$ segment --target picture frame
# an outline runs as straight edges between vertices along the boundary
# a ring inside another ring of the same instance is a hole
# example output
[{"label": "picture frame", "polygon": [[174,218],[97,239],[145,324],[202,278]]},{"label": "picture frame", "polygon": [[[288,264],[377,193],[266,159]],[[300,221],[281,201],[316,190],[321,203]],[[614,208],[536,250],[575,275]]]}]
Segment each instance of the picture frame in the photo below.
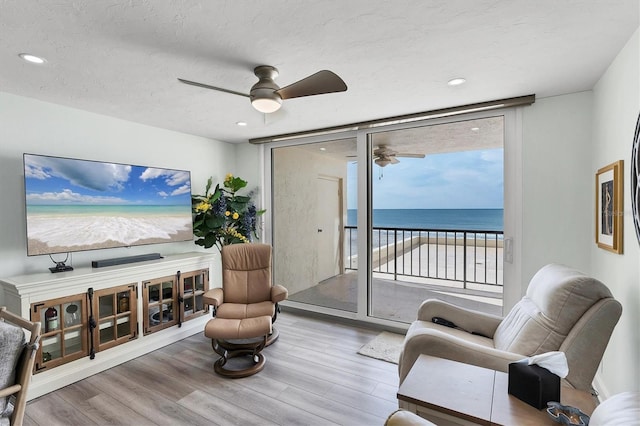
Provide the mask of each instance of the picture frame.
[{"label": "picture frame", "polygon": [[632,147],[631,164],[631,173],[630,186],[632,210],[634,226],[638,243],[640,243],[640,115],[639,113],[636,125]]},{"label": "picture frame", "polygon": [[624,212],[623,207],[623,160],[619,160],[598,170],[595,176],[595,234],[596,244],[601,248],[617,254],[623,254],[623,216]]}]

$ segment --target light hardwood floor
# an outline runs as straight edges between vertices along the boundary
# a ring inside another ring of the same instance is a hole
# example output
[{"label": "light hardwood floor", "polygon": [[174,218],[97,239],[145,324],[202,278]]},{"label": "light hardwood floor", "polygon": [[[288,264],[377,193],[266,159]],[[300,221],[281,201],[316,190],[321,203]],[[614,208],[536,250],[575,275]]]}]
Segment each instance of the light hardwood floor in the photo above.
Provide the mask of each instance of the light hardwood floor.
[{"label": "light hardwood floor", "polygon": [[241,379],[224,379],[213,372],[213,363],[217,356],[212,351],[210,341],[201,333],[78,382],[29,402],[26,409],[25,425],[157,425],[382,425],[387,416],[397,408],[397,365],[356,354],[359,348],[377,335],[379,331],[283,311],[275,323],[281,334],[279,340],[264,350],[267,361],[264,370],[256,375]]}]

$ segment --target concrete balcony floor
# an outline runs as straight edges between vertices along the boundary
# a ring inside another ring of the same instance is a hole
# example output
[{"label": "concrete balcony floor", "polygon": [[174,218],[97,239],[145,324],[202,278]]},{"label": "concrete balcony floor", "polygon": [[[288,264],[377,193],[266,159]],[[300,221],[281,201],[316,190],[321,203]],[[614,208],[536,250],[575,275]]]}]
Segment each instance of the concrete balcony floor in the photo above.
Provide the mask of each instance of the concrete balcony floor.
[{"label": "concrete balcony floor", "polygon": [[[372,283],[372,316],[402,322],[409,323],[415,320],[418,308],[423,301],[429,298],[437,298],[463,307],[496,315],[502,316],[502,286],[477,284],[467,284],[467,289],[463,288],[462,283],[458,281],[407,276],[398,276],[398,280],[393,280],[393,274],[374,273]],[[289,295],[289,300],[346,311],[356,312],[357,294],[357,271],[349,270],[342,274],[325,280],[314,286],[302,291]]]}]

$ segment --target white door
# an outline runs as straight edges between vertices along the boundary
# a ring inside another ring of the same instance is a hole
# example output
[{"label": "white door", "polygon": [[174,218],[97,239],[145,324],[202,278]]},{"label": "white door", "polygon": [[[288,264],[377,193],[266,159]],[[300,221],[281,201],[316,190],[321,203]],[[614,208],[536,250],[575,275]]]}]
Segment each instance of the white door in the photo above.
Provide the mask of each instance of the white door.
[{"label": "white door", "polygon": [[340,248],[341,212],[341,179],[334,177],[319,176],[317,180],[318,184],[317,199],[317,248],[318,270],[318,282],[340,274],[340,266],[341,252]]}]

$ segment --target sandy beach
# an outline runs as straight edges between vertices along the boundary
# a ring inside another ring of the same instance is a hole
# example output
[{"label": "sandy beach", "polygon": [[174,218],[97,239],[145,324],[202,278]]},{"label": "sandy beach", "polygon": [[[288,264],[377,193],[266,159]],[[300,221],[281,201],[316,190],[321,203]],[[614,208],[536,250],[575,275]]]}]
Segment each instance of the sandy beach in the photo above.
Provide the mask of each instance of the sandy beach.
[{"label": "sandy beach", "polygon": [[72,218],[64,218],[38,217],[30,219],[28,233],[28,254],[32,255],[101,249],[117,247],[184,241],[192,239],[191,217],[182,216],[122,217],[88,216]]}]

